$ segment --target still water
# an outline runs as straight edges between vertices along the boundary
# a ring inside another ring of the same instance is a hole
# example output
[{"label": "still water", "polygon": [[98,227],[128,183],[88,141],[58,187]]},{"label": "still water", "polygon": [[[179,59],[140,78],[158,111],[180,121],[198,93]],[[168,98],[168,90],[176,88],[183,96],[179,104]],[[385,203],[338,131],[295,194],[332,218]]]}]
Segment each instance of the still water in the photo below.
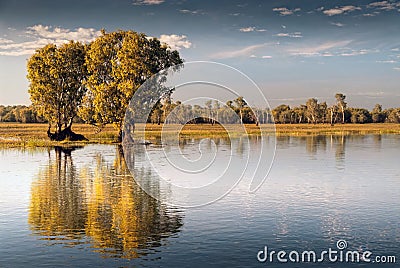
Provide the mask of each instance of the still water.
[{"label": "still water", "polygon": [[[311,263],[278,263],[276,256],[272,262],[259,263],[256,255],[264,249],[289,252],[310,250],[321,252],[330,248],[337,250],[337,240],[346,240],[348,249],[360,252],[371,251],[373,256],[397,256],[397,264],[381,264],[380,267],[399,267],[400,249],[400,135],[377,135],[355,136],[277,137],[275,160],[267,180],[256,193],[248,193],[250,178],[245,176],[228,195],[208,205],[195,208],[184,208],[165,202],[178,193],[154,183],[155,174],[146,166],[146,158],[136,154],[133,160],[139,171],[132,175],[127,166],[127,162],[118,146],[90,145],[80,148],[4,149],[0,150],[0,267],[232,267],[309,267]],[[231,140],[215,139],[212,147],[207,145],[208,141],[188,140],[181,143],[181,152],[189,158],[197,155],[200,142],[204,145],[201,149],[204,154],[213,148],[220,152],[226,152],[235,161],[242,161],[249,149],[240,139]],[[316,267],[374,267],[377,263],[335,263],[326,261],[312,265]],[[148,148],[153,160],[161,166],[164,160],[161,147]],[[146,182],[152,191],[152,198],[138,186],[137,181]],[[257,144],[257,139],[249,139]]]}]

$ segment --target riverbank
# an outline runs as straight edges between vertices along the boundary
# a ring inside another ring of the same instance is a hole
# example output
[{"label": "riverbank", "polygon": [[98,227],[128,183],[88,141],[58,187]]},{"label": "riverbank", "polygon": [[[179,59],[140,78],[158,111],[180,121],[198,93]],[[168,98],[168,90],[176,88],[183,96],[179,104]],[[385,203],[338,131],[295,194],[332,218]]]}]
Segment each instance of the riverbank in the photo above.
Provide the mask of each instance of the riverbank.
[{"label": "riverbank", "polygon": [[[95,127],[84,124],[75,124],[72,128],[74,132],[84,135],[90,141],[78,142],[71,142],[67,141],[61,142],[53,142],[49,140],[46,133],[48,124],[0,123],[0,146],[5,147],[40,147],[60,145],[106,144],[116,143],[118,132],[111,126],[106,126],[102,131],[97,133]],[[320,135],[355,135],[378,134],[400,134],[400,124],[338,124],[334,126],[327,124],[320,124],[316,125],[308,124],[279,124],[275,126],[277,136],[297,136]],[[208,137],[227,137],[228,133],[232,136],[238,136],[243,135],[244,131],[240,125],[227,125],[225,128],[219,125],[195,125],[189,124],[184,126],[172,125],[167,125],[163,126],[148,124],[146,127],[146,139],[153,141],[161,138],[161,131],[168,135],[176,134],[178,129],[182,128],[180,132],[180,137],[193,137],[197,138]],[[258,127],[254,125],[246,125],[246,132],[251,135],[259,135],[260,131]],[[267,125],[262,127],[263,131],[270,135],[275,131],[272,125]],[[137,129],[141,129],[138,125]]]}]

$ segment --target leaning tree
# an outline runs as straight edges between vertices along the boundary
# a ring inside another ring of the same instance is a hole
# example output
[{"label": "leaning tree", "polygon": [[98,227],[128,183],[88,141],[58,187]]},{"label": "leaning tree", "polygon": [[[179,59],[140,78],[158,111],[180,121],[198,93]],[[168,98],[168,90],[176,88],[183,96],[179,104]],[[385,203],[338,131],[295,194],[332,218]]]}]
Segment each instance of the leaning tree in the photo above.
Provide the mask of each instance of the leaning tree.
[{"label": "leaning tree", "polygon": [[[61,141],[65,139],[76,140],[84,139],[83,135],[79,135],[72,132],[71,128],[73,120],[76,116],[86,90],[83,84],[87,74],[85,64],[86,45],[79,42],[71,42],[58,46],[54,44],[49,44],[35,52],[28,61],[27,67],[29,84],[29,92],[32,103],[39,116],[43,116],[49,122],[48,136],[53,140]],[[51,133],[51,126],[55,126],[55,132]]]}]

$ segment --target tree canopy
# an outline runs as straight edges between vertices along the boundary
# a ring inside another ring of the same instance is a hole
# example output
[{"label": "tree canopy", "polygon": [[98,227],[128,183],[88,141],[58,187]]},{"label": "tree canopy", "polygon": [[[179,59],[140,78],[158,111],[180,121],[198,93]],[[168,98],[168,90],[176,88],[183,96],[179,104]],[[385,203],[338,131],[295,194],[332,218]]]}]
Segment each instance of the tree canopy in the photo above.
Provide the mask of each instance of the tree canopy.
[{"label": "tree canopy", "polygon": [[85,66],[85,59],[86,45],[79,42],[75,42],[71,41],[58,47],[53,44],[49,44],[42,48],[37,50],[28,61],[27,67],[28,73],[27,77],[30,82],[29,88],[29,92],[32,103],[39,116],[43,116],[49,123],[49,136],[51,125],[54,124],[56,128],[54,139],[61,140],[65,138],[70,134],[70,130],[73,120],[76,116],[83,97],[86,92],[86,88],[83,84],[87,74]]},{"label": "tree canopy", "polygon": [[90,123],[99,125],[112,124],[120,131],[119,139],[121,140],[123,120],[130,101],[136,91],[148,78],[164,69],[183,62],[177,51],[172,51],[165,45],[161,44],[159,40],[155,38],[150,38],[143,34],[132,31],[120,31],[109,33],[104,32],[101,36],[91,43],[87,52],[86,63],[89,73],[87,81],[88,92],[85,96],[83,105],[80,111],[81,118]]},{"label": "tree canopy", "polygon": [[[29,92],[33,106],[39,116],[43,117],[49,124],[48,134],[50,138],[57,140],[74,137],[71,128],[74,119],[78,114],[81,119],[88,123],[103,126],[107,124],[112,124],[120,131],[119,140],[122,136],[122,126],[126,110],[131,99],[138,88],[150,77],[169,67],[183,63],[178,52],[169,48],[166,44],[162,44],[157,38],[151,38],[142,33],[131,31],[119,31],[107,33],[103,30],[102,35],[88,45],[72,41],[57,47],[55,44],[50,44],[36,51],[29,60],[27,66],[29,83]],[[50,133],[51,126],[55,126],[55,134]]]}]

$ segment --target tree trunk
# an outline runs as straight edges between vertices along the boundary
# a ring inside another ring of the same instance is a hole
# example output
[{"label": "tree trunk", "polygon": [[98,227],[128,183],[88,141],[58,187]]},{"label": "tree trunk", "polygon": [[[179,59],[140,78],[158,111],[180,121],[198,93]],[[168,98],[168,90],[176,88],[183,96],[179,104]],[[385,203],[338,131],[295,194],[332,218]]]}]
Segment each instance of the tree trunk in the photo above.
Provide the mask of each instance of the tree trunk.
[{"label": "tree trunk", "polygon": [[122,141],[123,137],[123,133],[122,129],[120,129],[118,135],[118,140],[117,140],[120,144]]},{"label": "tree trunk", "polygon": [[[74,133],[71,129],[71,126],[69,126],[63,130],[56,131],[55,133],[51,133],[50,128],[51,130],[51,128],[50,124],[47,133],[48,137],[53,141],[62,141],[66,140],[73,141],[80,141],[87,140],[85,141],[89,140],[83,136],[84,135]],[[57,129],[62,129],[58,127],[57,125]]]},{"label": "tree trunk", "polygon": [[345,122],[345,113],[343,105],[342,107],[342,124],[346,123]]},{"label": "tree trunk", "polygon": [[57,126],[56,133],[60,133],[62,130],[62,124],[61,123],[57,123]]}]

